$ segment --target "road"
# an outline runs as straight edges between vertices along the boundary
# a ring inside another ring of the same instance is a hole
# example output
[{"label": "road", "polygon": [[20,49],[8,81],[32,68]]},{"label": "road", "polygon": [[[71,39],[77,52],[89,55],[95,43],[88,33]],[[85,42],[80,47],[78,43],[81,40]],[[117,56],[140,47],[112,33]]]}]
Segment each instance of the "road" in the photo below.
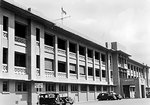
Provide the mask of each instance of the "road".
[{"label": "road", "polygon": [[150,98],[146,98],[142,99],[127,99],[117,100],[103,101],[93,101],[87,102],[75,103],[72,105],[150,105]]}]

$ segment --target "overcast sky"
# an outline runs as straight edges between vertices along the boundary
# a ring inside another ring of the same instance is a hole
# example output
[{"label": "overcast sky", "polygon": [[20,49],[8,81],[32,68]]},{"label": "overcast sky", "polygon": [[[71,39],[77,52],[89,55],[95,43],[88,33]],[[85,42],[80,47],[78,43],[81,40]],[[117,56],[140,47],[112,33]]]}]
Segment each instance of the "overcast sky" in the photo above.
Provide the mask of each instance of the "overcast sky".
[{"label": "overcast sky", "polygon": [[150,67],[150,0],[13,0],[16,2],[27,7],[30,7],[40,12],[45,16],[49,18],[54,21],[59,23],[61,21],[55,21],[55,20],[60,18],[61,16],[61,8],[62,6],[67,13],[66,17],[67,16],[71,16],[72,17],[64,19],[64,24],[74,30],[78,31],[78,32],[88,36],[95,40],[99,41],[99,42],[104,44],[106,42],[112,42],[116,41],[125,46],[127,51],[125,51],[131,55],[132,55],[132,59],[139,61],[137,62],[148,64]]}]

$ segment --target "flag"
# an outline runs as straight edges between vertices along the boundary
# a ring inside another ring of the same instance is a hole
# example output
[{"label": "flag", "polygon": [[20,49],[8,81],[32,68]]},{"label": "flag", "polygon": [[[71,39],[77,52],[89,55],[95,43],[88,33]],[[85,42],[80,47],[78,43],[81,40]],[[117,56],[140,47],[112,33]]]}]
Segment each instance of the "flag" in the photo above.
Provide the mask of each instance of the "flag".
[{"label": "flag", "polygon": [[66,14],[65,15],[67,14],[66,11],[65,12],[62,6],[61,8],[62,14]]}]

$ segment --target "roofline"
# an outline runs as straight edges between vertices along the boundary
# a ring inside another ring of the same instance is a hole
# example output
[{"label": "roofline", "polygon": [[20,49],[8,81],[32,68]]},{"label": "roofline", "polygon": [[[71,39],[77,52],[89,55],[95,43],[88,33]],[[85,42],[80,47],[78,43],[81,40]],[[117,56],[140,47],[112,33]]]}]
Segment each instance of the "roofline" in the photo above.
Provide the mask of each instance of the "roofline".
[{"label": "roofline", "polygon": [[[38,12],[30,8],[28,8],[18,4],[12,0],[13,1],[9,0],[11,1],[7,0],[0,0],[0,6],[6,9],[16,13],[17,12],[19,14],[24,16],[25,14],[27,18],[30,19],[40,22],[43,24],[44,23],[46,25],[50,25],[50,29],[53,29],[55,26],[55,28],[59,28],[61,30],[77,37],[81,39],[87,41],[85,42],[89,42],[95,45],[100,49],[106,51],[110,51],[107,48],[101,45],[97,42],[93,40],[87,36],[85,36],[82,34],[80,34],[76,32],[69,28],[59,24],[57,24],[51,21],[46,17],[45,17]],[[89,39],[91,40],[88,40]]]}]

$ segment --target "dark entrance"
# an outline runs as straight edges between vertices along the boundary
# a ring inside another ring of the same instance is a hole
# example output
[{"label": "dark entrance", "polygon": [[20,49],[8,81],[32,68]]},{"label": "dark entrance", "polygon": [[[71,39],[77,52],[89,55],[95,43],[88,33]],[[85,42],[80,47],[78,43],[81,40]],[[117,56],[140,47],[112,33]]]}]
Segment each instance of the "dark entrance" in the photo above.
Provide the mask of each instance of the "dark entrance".
[{"label": "dark entrance", "polygon": [[142,98],[145,98],[144,89],[144,85],[141,85],[141,90]]},{"label": "dark entrance", "polygon": [[124,98],[130,98],[129,86],[131,85],[123,85],[123,88]]}]

